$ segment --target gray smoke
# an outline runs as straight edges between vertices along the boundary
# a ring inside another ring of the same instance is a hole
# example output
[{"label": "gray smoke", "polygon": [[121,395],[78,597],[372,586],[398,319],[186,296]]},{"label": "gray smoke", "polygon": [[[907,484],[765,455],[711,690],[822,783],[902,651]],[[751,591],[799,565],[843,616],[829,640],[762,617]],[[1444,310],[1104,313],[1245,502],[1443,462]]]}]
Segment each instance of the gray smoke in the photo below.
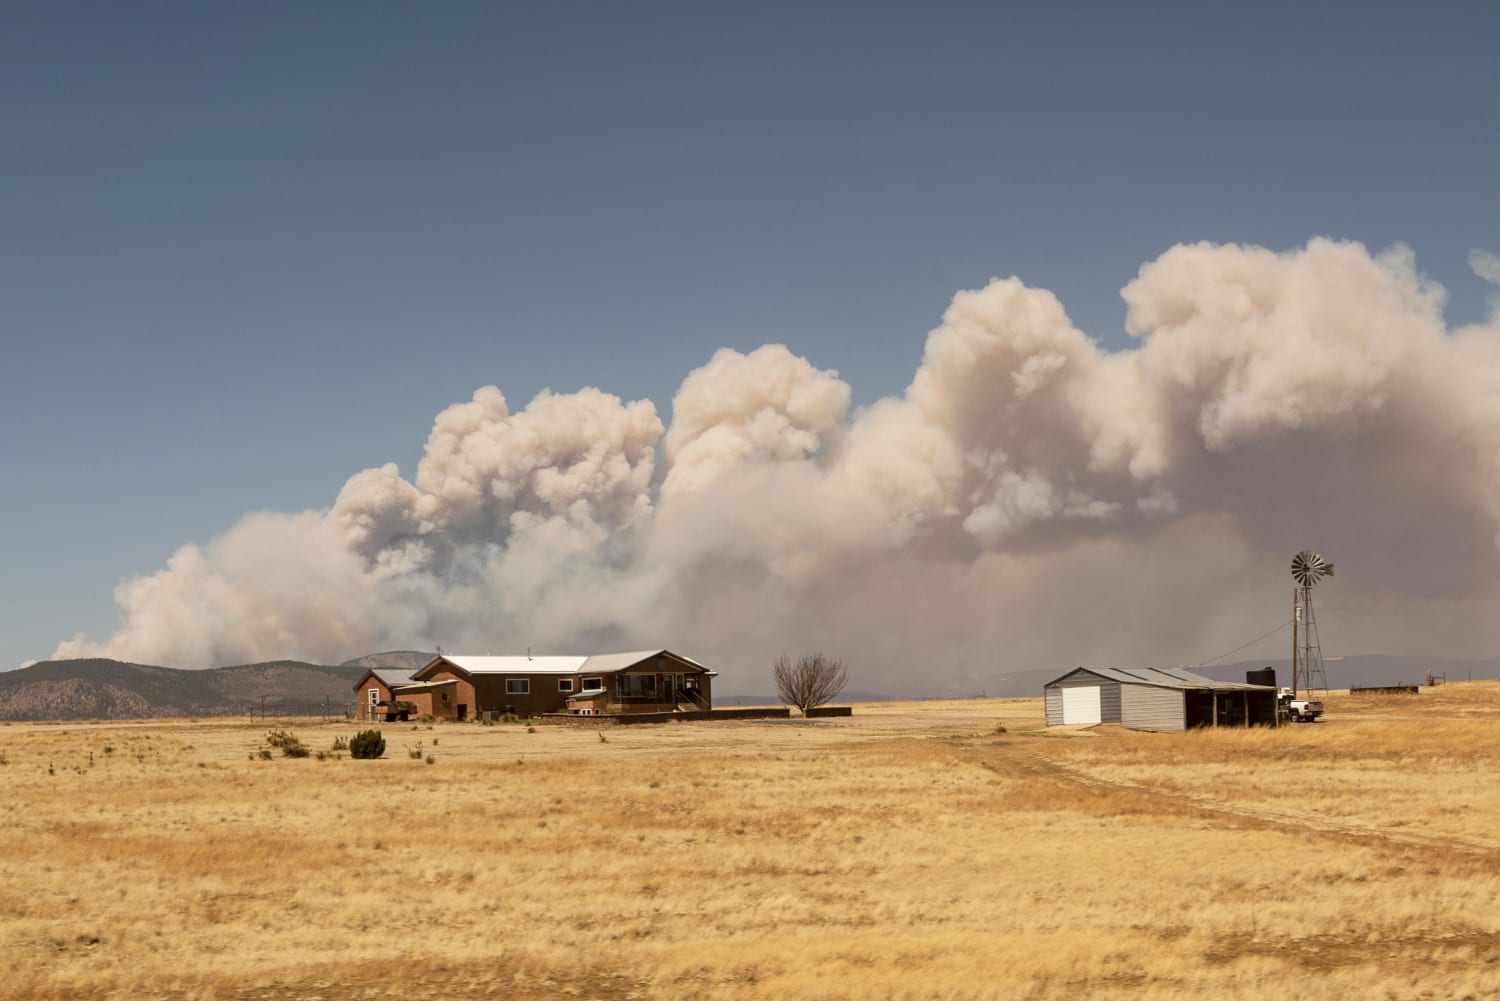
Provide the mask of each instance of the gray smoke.
[{"label": "gray smoke", "polygon": [[[439,414],[413,479],[390,464],[353,475],[328,511],[251,515],[206,546],[183,546],[161,571],[119,587],[122,627],[104,644],[69,640],[55,656],[101,655],[191,667],[290,656],[327,660],[398,646],[567,652],[669,646],[722,668],[729,688],[761,690],[776,652],[824,649],[854,664],[858,686],[904,692],[993,688],[1006,673],[1079,664],[1200,663],[1287,618],[1290,554],[1312,546],[1337,562],[1341,575],[1320,592],[1325,649],[1485,655],[1500,635],[1485,607],[1500,581],[1500,312],[1485,324],[1450,331],[1441,317],[1445,291],[1423,278],[1404,247],[1373,256],[1358,244],[1318,239],[1289,254],[1235,245],[1178,245],[1148,264],[1123,291],[1134,349],[1107,353],[1073,326],[1055,296],[1010,277],[954,296],[907,391],[850,416],[850,386],[777,344],[743,354],[724,348],[682,382],[666,430],[650,401],[628,403],[597,389],[539,396],[515,414],[494,386]],[[1469,262],[1478,276],[1500,283],[1500,258],[1475,250]]]}]

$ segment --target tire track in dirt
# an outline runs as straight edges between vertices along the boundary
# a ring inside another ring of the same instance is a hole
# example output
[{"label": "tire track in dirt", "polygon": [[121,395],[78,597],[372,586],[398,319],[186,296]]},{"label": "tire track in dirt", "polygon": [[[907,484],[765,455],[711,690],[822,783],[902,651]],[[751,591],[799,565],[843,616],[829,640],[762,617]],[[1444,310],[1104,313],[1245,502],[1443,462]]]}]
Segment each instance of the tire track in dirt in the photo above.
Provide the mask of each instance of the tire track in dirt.
[{"label": "tire track in dirt", "polygon": [[1308,813],[1297,813],[1219,801],[1138,784],[1105,779],[1079,772],[1051,758],[1025,741],[1041,738],[1009,738],[973,748],[973,759],[983,767],[1006,776],[1049,780],[1096,792],[1132,796],[1148,802],[1292,833],[1332,835],[1354,842],[1383,847],[1412,847],[1471,855],[1500,869],[1500,846],[1451,836],[1344,822]]}]

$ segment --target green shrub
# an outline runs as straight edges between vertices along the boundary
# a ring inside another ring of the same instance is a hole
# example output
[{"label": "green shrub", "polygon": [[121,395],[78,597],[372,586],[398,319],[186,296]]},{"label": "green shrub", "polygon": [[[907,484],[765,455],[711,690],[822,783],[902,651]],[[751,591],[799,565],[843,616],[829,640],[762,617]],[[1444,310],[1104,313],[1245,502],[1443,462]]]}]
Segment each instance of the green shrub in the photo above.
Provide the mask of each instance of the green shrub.
[{"label": "green shrub", "polygon": [[361,759],[378,759],[384,754],[386,744],[383,736],[379,730],[371,729],[362,731],[349,740],[348,747],[351,757]]},{"label": "green shrub", "polygon": [[423,713],[418,718],[418,723],[429,725],[436,722],[436,717],[430,713]]}]

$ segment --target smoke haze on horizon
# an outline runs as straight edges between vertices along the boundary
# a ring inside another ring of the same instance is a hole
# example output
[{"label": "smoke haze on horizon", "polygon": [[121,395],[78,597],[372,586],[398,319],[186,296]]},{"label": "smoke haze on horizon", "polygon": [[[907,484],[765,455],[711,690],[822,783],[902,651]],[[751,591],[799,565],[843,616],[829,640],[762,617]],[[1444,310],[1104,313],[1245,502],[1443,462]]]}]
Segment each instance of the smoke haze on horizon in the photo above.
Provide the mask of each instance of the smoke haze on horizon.
[{"label": "smoke haze on horizon", "polygon": [[[53,657],[104,656],[187,668],[288,657],[335,662],[379,648],[577,652],[668,646],[720,668],[730,689],[759,684],[777,652],[823,650],[848,660],[857,687],[901,693],[972,693],[1015,671],[1090,665],[1201,663],[1288,618],[1290,554],[1311,547],[1339,565],[1339,576],[1318,592],[1325,651],[1492,655],[1500,630],[1489,613],[1500,582],[1500,311],[1484,323],[1450,330],[1443,319],[1444,289],[1424,279],[1410,252],[1318,238],[1288,253],[1235,244],[1174,245],[1121,290],[1135,347],[1108,353],[1075,327],[1053,294],[1009,277],[953,296],[905,393],[853,409],[851,386],[780,345],[716,352],[683,378],[667,425],[651,400],[623,401],[605,387],[539,395],[518,410],[492,385],[439,413],[411,478],[391,463],[353,474],[327,510],[249,514],[211,542],[181,546],[159,571],[119,585],[120,629],[103,642],[80,635],[59,645]],[[1477,276],[1500,285],[1500,257],[1475,249],[1469,263]]]}]

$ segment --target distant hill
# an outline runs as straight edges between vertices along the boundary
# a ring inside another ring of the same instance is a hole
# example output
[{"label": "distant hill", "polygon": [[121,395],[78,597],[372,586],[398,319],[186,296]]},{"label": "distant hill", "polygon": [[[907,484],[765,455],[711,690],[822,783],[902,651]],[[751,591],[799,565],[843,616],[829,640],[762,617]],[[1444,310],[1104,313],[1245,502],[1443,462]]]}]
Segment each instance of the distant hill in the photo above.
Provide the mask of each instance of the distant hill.
[{"label": "distant hill", "polygon": [[381,667],[412,671],[422,668],[436,657],[435,653],[405,650],[365,655],[344,662],[339,666],[364,670]]},{"label": "distant hill", "polygon": [[14,721],[227,716],[245,714],[252,705],[283,706],[300,714],[325,705],[339,713],[354,700],[352,688],[364,670],[358,667],[319,665],[295,661],[278,661],[205,670],[184,670],[103,659],[46,661],[14,671],[0,673],[0,720]]}]

